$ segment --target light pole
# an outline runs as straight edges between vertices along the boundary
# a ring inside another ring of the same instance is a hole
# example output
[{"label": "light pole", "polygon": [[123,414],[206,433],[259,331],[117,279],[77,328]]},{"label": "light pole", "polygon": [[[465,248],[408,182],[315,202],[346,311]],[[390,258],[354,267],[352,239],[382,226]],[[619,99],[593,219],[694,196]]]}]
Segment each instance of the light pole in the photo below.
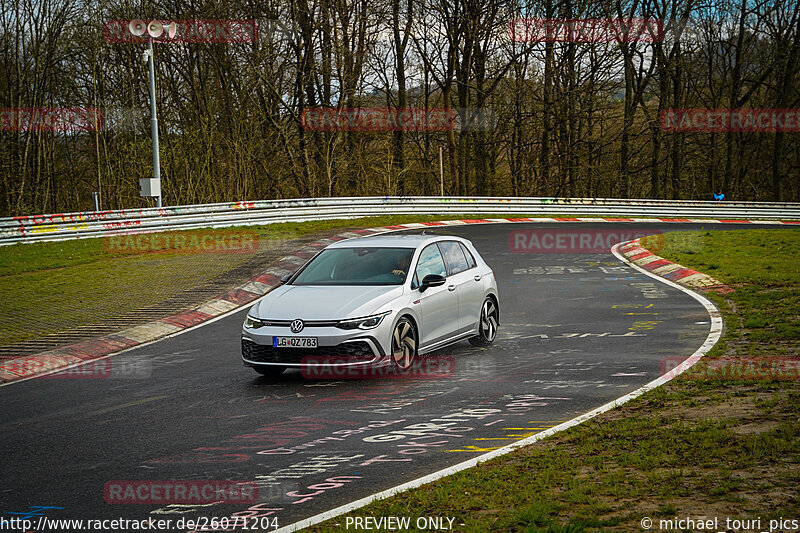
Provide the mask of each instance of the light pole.
[{"label": "light pole", "polygon": [[[148,34],[148,47],[144,54],[148,64],[149,89],[151,113],[151,134],[153,154],[153,178],[140,178],[140,197],[156,197],[156,207],[162,207],[158,126],[156,106],[154,60],[154,54],[153,39],[161,36],[166,28],[158,21],[152,21],[147,24],[140,20],[132,20],[129,24],[129,30],[132,35],[139,37]],[[178,27],[174,22],[167,27],[167,35],[172,39],[175,35]]]},{"label": "light pole", "polygon": [[148,48],[147,53],[148,57],[149,87],[151,110],[151,132],[153,155],[153,176],[154,184],[149,192],[156,197],[156,203],[158,208],[162,207],[160,172],[159,137],[158,136],[158,122],[156,108],[154,61],[154,51],[152,37],[148,41]]},{"label": "light pole", "polygon": [[442,152],[442,148],[443,147],[439,146],[439,166],[440,188],[440,196],[444,197],[443,178],[443,165]]}]

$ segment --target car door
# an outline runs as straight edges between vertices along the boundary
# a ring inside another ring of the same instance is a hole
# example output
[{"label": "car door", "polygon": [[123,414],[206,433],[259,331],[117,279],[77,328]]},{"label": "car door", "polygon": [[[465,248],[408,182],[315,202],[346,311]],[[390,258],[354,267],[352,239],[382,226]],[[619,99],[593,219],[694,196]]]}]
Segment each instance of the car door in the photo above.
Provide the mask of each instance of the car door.
[{"label": "car door", "polygon": [[[419,313],[421,317],[421,323],[419,324],[420,346],[424,347],[450,337],[458,326],[458,296],[454,285],[448,280],[444,285],[437,287],[429,287],[418,295]],[[433,274],[447,276],[447,269],[438,246],[434,243],[425,247],[420,254],[415,271],[415,275],[412,283],[416,291],[426,275]]]},{"label": "car door", "polygon": [[485,276],[488,272],[481,272],[474,257],[467,246],[462,243],[459,243],[468,263],[468,268],[465,272],[465,275],[470,281],[465,282],[466,285],[461,293],[464,297],[464,306],[460,306],[460,315],[468,329],[478,326],[481,309],[485,296],[485,290],[487,286]]},{"label": "car door", "polygon": [[476,262],[470,253],[457,241],[444,241],[438,243],[448,268],[448,284],[456,285],[459,303],[458,333],[462,333],[475,328],[479,318],[483,295],[483,285],[480,277],[477,273]]}]

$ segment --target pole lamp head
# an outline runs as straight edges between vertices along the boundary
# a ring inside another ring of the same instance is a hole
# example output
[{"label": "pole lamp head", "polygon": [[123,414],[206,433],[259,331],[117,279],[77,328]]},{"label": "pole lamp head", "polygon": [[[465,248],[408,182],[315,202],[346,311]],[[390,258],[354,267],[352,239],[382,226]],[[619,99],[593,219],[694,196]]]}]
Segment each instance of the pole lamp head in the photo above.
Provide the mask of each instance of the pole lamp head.
[{"label": "pole lamp head", "polygon": [[128,27],[131,34],[137,37],[141,37],[146,33],[152,38],[158,38],[165,34],[171,39],[174,38],[177,33],[177,23],[174,21],[166,26],[161,22],[157,20],[153,20],[148,23],[138,19],[130,21]]},{"label": "pole lamp head", "polygon": [[147,26],[144,21],[138,19],[130,21],[129,26],[129,30],[132,35],[139,37],[143,35],[147,30]]},{"label": "pole lamp head", "polygon": [[161,36],[164,32],[164,28],[161,22],[154,20],[149,23],[147,27],[147,31],[151,38],[157,38]]}]

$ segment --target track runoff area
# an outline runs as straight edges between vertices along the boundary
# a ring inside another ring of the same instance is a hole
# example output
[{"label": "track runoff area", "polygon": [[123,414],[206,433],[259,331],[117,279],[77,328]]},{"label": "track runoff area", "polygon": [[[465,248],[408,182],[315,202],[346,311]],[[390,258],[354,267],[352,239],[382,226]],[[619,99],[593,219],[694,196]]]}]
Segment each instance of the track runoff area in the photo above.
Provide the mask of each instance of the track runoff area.
[{"label": "track runoff area", "polygon": [[[501,326],[495,344],[477,348],[464,341],[419,359],[409,374],[309,376],[292,370],[277,378],[262,378],[240,363],[240,330],[246,307],[176,336],[117,354],[113,363],[142,371],[93,379],[39,378],[0,388],[3,478],[0,517],[37,531],[58,530],[56,520],[84,520],[59,530],[95,529],[197,531],[294,529],[304,520],[489,453],[580,416],[642,387],[675,367],[701,347],[709,335],[710,313],[692,296],[620,262],[609,250],[614,243],[657,232],[701,229],[737,229],[753,226],[733,224],[564,223],[467,225],[432,228],[433,232],[470,238],[494,271],[499,285]],[[431,517],[409,526],[425,530],[458,530],[465,516]],[[369,521],[359,525],[387,529],[404,525]],[[359,526],[342,522],[342,529]]]}]

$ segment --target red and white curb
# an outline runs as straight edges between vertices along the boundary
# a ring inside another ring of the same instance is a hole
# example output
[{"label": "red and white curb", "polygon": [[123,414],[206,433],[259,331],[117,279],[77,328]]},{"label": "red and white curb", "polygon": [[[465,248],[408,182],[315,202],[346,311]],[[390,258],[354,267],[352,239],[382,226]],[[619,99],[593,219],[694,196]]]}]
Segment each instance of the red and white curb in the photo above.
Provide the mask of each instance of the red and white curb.
[{"label": "red and white curb", "polygon": [[667,279],[689,288],[699,290],[703,292],[716,292],[722,294],[733,292],[732,288],[708,275],[679,265],[654,254],[642,246],[639,238],[620,246],[618,250],[625,258],[627,263],[635,265],[646,271]]},{"label": "red and white curb", "polygon": [[[605,223],[694,223],[776,224],[799,225],[800,221],[780,221],[725,219],[647,218],[594,217],[525,217],[521,218],[482,218],[401,224],[350,231],[314,242],[275,262],[262,274],[231,290],[190,310],[112,334],[29,356],[5,360],[0,367],[0,386],[59,371],[180,333],[235,311],[257,300],[279,284],[282,276],[293,272],[323,247],[340,240],[401,230],[474,224],[505,223],[543,223],[566,222]],[[672,274],[676,278],[681,277],[681,272]]]}]

